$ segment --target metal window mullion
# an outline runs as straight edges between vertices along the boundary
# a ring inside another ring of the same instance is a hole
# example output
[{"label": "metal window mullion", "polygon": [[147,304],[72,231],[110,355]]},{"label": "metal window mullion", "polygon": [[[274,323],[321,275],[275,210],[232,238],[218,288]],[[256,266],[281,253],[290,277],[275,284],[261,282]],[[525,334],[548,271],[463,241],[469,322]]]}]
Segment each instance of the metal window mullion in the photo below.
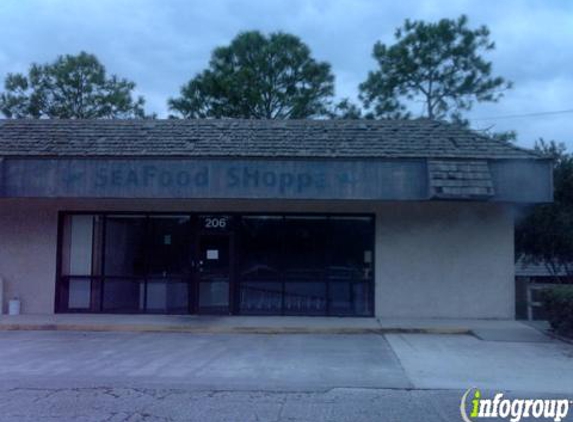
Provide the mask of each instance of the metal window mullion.
[{"label": "metal window mullion", "polygon": [[282,289],[281,296],[281,310],[280,314],[284,316],[285,314],[285,306],[286,284],[286,275],[285,258],[286,246],[285,248],[286,219],[283,214],[281,217],[281,224],[279,228],[279,239],[281,246],[281,254],[279,259],[281,288]]},{"label": "metal window mullion", "polygon": [[[329,270],[332,259],[331,249],[325,247],[323,252],[324,256],[323,267],[323,278],[325,285],[325,297],[326,305],[325,314],[330,317],[330,289]],[[327,217],[326,222],[326,227],[328,239],[328,244],[333,246],[332,238],[331,240],[332,232],[332,219],[329,217]]]},{"label": "metal window mullion", "polygon": [[144,278],[144,287],[143,304],[143,308],[142,312],[147,314],[148,308],[148,281],[150,265],[149,266],[150,248],[150,215],[145,213],[146,222],[145,220],[144,237],[144,253],[145,257]]},{"label": "metal window mullion", "polygon": [[99,312],[103,312],[104,292],[106,279],[105,264],[106,258],[105,260],[106,255],[105,253],[106,249],[107,233],[107,214],[102,214],[102,240],[100,248],[101,248],[101,273],[99,301]]}]

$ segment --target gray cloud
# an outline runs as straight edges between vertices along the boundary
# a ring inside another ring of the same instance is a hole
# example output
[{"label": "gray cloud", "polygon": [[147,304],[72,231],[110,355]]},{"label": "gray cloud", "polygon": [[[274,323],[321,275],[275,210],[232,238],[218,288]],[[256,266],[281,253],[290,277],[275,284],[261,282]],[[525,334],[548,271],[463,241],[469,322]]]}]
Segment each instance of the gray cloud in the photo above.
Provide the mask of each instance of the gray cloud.
[{"label": "gray cloud", "polygon": [[467,0],[447,3],[439,0],[403,0],[396,2],[373,0],[283,0],[218,0],[200,1],[178,0],[43,0],[3,0],[0,5],[0,78],[9,72],[25,71],[31,62],[51,62],[58,54],[76,53],[82,50],[95,53],[111,72],[136,81],[139,92],[147,98],[147,110],[166,116],[166,98],[177,95],[181,85],[206,66],[212,49],[231,40],[240,30],[259,29],[267,32],[281,30],[297,34],[310,45],[316,58],[330,62],[337,77],[337,94],[356,98],[357,86],[374,66],[370,51],[375,41],[392,42],[394,29],[406,18],[431,20],[468,14],[472,26],[487,24],[498,47],[490,56],[494,63],[494,72],[515,82],[515,87],[497,104],[478,105],[470,116],[474,127],[480,129],[493,126],[494,130],[518,130],[521,144],[529,146],[539,137],[566,142],[573,150],[573,113],[519,118],[501,118],[507,116],[547,111],[573,109],[573,2],[557,0],[505,1]]}]

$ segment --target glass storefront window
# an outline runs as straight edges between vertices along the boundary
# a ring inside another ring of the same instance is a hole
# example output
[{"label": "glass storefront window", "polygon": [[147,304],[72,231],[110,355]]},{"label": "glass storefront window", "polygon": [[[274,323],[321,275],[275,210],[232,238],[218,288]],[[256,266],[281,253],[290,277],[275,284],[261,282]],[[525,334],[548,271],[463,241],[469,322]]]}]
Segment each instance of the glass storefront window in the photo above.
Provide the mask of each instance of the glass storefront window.
[{"label": "glass storefront window", "polygon": [[78,278],[70,277],[68,284],[69,288],[68,309],[79,309],[86,310],[90,308],[91,302],[91,279],[87,278]]},{"label": "glass storefront window", "polygon": [[328,236],[332,245],[338,245],[338,247],[329,248],[329,277],[332,279],[355,280],[367,280],[372,277],[373,251],[373,226],[371,218],[347,217],[331,217],[330,222],[329,232]]},{"label": "glass storefront window", "polygon": [[245,314],[326,315],[369,315],[371,311],[370,300],[373,264],[373,221],[372,217],[336,216],[243,216],[241,220],[240,244],[239,301],[239,312]]},{"label": "glass storefront window", "polygon": [[328,245],[327,230],[327,225],[328,221],[326,217],[304,216],[298,216],[296,217],[286,217],[285,222],[284,237],[283,241],[284,245],[284,266],[285,276],[287,280],[305,281],[315,281],[322,280],[325,269],[327,250],[331,247]]},{"label": "glass storefront window", "polygon": [[369,287],[373,280],[373,228],[372,219],[368,217],[330,217],[329,241],[334,245],[344,245],[344,247],[335,247],[330,249],[329,266],[328,270],[330,313],[340,315],[369,315],[371,311],[369,297],[370,291]]},{"label": "glass storefront window", "polygon": [[280,281],[282,269],[281,265],[283,252],[282,233],[284,220],[282,216],[242,216],[239,237],[239,251],[240,261],[238,277],[240,281],[239,311],[244,314],[280,314],[282,310],[283,285]]},{"label": "glass storefront window", "polygon": [[241,220],[241,224],[239,252],[241,258],[240,275],[241,279],[247,281],[262,281],[277,280],[279,277],[281,261],[283,252],[282,245],[283,218],[276,216],[244,216]]},{"label": "glass storefront window", "polygon": [[104,268],[104,272],[106,276],[141,276],[145,274],[147,258],[146,243],[146,217],[137,215],[111,215],[106,217]]},{"label": "glass storefront window", "polygon": [[63,300],[67,309],[82,311],[90,310],[92,306],[92,277],[100,274],[101,262],[101,219],[98,215],[85,214],[67,215],[63,220],[61,270],[61,274],[65,277],[62,289],[64,291]]},{"label": "glass storefront window", "polygon": [[62,255],[62,273],[66,275],[92,276],[94,253],[94,247],[95,219],[94,215],[81,214],[67,216],[64,222],[63,243],[65,253]]},{"label": "glass storefront window", "polygon": [[190,274],[191,270],[192,253],[191,248],[191,220],[189,216],[151,216],[149,220],[148,248],[149,250],[147,262],[148,266],[147,272],[153,276],[165,276]]},{"label": "glass storefront window", "polygon": [[327,311],[326,286],[326,282],[320,282],[307,281],[303,282],[285,282],[284,313],[287,315],[325,315]]},{"label": "glass storefront window", "polygon": [[107,312],[139,312],[144,310],[145,296],[145,281],[141,279],[128,278],[106,277],[103,284],[103,310]]},{"label": "glass storefront window", "polygon": [[162,279],[149,279],[147,283],[146,310],[151,313],[188,313],[189,283],[184,279]]},{"label": "glass storefront window", "polygon": [[240,284],[240,313],[247,314],[264,315],[262,314],[276,315],[282,313],[283,289],[283,284],[280,282],[267,282],[263,281],[251,282],[246,282],[242,281]]},{"label": "glass storefront window", "polygon": [[327,315],[327,299],[326,295],[327,287],[325,282],[326,260],[329,247],[328,242],[328,217],[316,216],[287,216],[285,220],[284,253],[284,270],[285,292],[283,313],[289,315]]},{"label": "glass storefront window", "polygon": [[367,316],[373,314],[374,225],[372,216],[260,215],[107,213],[103,214],[69,214],[63,217],[60,275],[58,290],[59,309],[63,311],[149,313],[229,313],[255,315],[336,315]]}]

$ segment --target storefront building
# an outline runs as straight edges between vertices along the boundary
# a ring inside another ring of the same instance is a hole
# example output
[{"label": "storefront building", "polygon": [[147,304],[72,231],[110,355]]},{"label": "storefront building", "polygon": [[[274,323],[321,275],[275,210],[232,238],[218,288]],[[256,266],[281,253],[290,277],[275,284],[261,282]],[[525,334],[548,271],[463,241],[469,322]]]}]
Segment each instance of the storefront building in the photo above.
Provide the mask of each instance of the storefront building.
[{"label": "storefront building", "polygon": [[451,125],[425,120],[401,121],[266,121],[258,120],[54,121],[11,120],[0,122],[0,277],[4,279],[5,300],[18,295],[24,313],[118,313],[355,316],[449,318],[513,318],[514,304],[513,224],[515,208],[552,200],[551,162],[529,151]]}]

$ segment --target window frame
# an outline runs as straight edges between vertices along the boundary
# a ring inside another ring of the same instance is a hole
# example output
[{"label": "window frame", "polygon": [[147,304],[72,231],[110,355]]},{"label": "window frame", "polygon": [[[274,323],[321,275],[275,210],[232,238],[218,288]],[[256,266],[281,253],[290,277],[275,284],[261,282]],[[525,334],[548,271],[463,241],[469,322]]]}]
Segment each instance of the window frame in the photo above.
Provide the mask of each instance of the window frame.
[{"label": "window frame", "polygon": [[[56,265],[56,290],[54,309],[55,313],[112,313],[103,310],[103,285],[105,277],[111,277],[104,274],[105,264],[106,232],[107,216],[122,215],[145,216],[147,223],[146,238],[149,234],[149,219],[153,216],[168,216],[191,217],[191,241],[194,246],[201,234],[209,233],[209,229],[203,229],[199,223],[202,216],[230,216],[233,221],[232,227],[216,232],[227,234],[233,238],[230,254],[233,258],[230,279],[229,304],[229,315],[292,315],[311,316],[306,314],[286,313],[284,305],[285,289],[284,264],[282,263],[279,278],[282,285],[282,304],[280,313],[258,314],[242,313],[240,308],[241,292],[241,283],[252,283],[252,281],[243,281],[240,276],[240,267],[243,257],[241,247],[242,237],[240,231],[242,217],[280,217],[283,222],[289,217],[322,217],[327,220],[339,218],[366,218],[370,224],[370,239],[372,258],[370,278],[363,283],[367,288],[366,306],[368,312],[364,314],[352,314],[331,312],[330,284],[340,282],[330,280],[325,267],[323,281],[326,288],[326,310],[323,316],[355,317],[373,317],[375,313],[376,281],[376,214],[367,212],[361,213],[281,212],[252,211],[246,212],[227,212],[221,211],[213,212],[161,211],[117,211],[113,210],[97,211],[83,210],[79,211],[61,210],[58,214]],[[100,271],[99,275],[85,276],[62,275],[62,257],[64,246],[64,234],[66,218],[71,215],[91,215],[102,218],[103,235],[101,239]],[[86,277],[92,280],[92,302],[89,309],[68,309],[66,279],[71,277],[80,278]],[[195,270],[189,278],[174,276],[168,278],[186,279],[189,285],[188,314],[196,314],[198,298],[194,297],[196,284]],[[145,300],[142,312],[116,312],[125,313],[155,314],[158,312],[147,312]],[[328,268],[330,257],[330,250],[325,250],[325,263]],[[154,278],[149,274],[145,273],[144,278]],[[144,294],[147,295],[147,287]]]}]

